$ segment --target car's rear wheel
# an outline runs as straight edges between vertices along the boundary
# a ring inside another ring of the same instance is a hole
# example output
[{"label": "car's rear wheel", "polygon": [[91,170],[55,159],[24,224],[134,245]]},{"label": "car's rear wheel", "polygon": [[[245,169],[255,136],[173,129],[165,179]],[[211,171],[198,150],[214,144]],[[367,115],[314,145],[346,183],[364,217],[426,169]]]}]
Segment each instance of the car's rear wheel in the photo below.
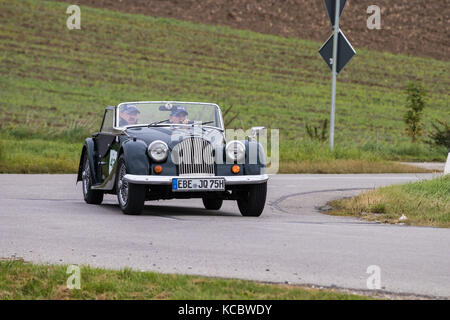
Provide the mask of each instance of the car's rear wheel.
[{"label": "car's rear wheel", "polygon": [[92,177],[91,170],[87,153],[84,155],[83,165],[82,180],[83,194],[85,202],[89,204],[101,204],[103,200],[103,191],[97,190],[93,190],[92,187]]},{"label": "car's rear wheel", "polygon": [[243,216],[249,216],[256,217],[260,216],[263,211],[265,204],[266,200],[267,188],[267,182],[264,183],[253,185],[248,186],[246,190],[243,193],[241,199],[237,200],[237,203],[240,211]]},{"label": "car's rear wheel", "polygon": [[132,184],[126,181],[124,177],[126,174],[126,167],[124,158],[121,156],[118,161],[117,171],[116,188],[119,205],[122,210],[125,214],[132,215],[140,215],[144,207],[146,192],[146,186],[144,185]]},{"label": "car's rear wheel", "polygon": [[209,210],[219,210],[221,207],[223,203],[223,199],[220,199],[203,197],[202,199],[203,201],[204,207]]}]

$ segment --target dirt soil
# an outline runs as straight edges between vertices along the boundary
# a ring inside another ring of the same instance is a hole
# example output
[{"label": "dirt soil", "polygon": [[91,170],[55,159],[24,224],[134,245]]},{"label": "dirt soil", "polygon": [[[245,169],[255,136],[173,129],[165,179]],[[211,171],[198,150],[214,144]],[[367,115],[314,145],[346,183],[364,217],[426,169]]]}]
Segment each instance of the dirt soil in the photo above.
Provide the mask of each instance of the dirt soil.
[{"label": "dirt soil", "polygon": [[[252,30],[258,32],[313,40],[323,42],[331,35],[331,26],[322,0],[134,0],[59,0],[70,3],[111,9],[126,12],[143,14],[160,17],[167,17],[207,24],[224,25],[235,28]],[[449,60],[450,54],[450,0],[347,0],[340,26],[344,33],[355,48],[360,47],[396,53],[402,53],[419,56],[431,57],[441,60]],[[367,25],[367,20],[370,15],[366,12],[369,5],[378,5],[381,10],[381,29],[368,30]]]}]

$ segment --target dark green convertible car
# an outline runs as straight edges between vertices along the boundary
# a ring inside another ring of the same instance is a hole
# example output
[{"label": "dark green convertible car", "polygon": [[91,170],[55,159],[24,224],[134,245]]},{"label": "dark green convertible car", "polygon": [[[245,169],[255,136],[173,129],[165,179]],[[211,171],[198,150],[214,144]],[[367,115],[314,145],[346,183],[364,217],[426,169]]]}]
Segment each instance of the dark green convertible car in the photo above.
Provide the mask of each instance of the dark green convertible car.
[{"label": "dark green convertible car", "polygon": [[[211,103],[152,101],[148,102],[128,102],[106,108],[100,130],[91,137],[86,139],[82,150],[77,180],[82,182],[84,200],[89,204],[102,204],[104,193],[117,194],[119,205],[125,214],[140,214],[144,207],[144,202],[148,200],[202,198],[205,209],[216,210],[220,209],[224,200],[236,200],[242,216],[260,216],[265,206],[267,187],[266,161],[264,149],[258,141],[250,139],[226,141],[224,124],[219,106]],[[254,128],[259,131],[262,126]]]}]

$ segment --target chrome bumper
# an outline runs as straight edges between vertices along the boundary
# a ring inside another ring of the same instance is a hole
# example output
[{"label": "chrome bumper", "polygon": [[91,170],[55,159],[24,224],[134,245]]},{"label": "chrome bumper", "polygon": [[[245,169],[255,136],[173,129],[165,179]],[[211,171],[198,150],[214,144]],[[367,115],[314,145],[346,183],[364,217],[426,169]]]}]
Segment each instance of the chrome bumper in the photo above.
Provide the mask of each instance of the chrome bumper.
[{"label": "chrome bumper", "polygon": [[161,185],[172,185],[172,178],[225,178],[225,186],[232,185],[257,184],[266,182],[268,179],[268,174],[258,175],[253,175],[231,176],[209,176],[205,177],[199,176],[167,176],[145,175],[135,175],[127,174],[123,177],[127,182],[135,184]]}]

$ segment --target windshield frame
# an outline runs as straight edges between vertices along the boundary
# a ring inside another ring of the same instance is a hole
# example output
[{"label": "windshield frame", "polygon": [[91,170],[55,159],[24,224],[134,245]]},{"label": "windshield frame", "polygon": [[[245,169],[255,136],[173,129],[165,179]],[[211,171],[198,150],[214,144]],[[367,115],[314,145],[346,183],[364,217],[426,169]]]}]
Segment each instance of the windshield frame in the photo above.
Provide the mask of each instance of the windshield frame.
[{"label": "windshield frame", "polygon": [[[214,107],[218,110],[218,115],[219,127],[210,125],[202,125],[202,127],[206,127],[218,129],[222,131],[225,131],[223,119],[222,112],[220,108],[217,104],[213,103],[199,102],[175,101],[137,101],[135,102],[122,102],[116,107],[114,128],[120,130],[127,128],[148,126],[149,123],[145,124],[143,123],[141,124],[129,125],[121,127],[119,125],[119,121],[120,117],[119,114],[121,106],[127,104],[144,104],[146,103],[165,104],[169,103],[174,104],[190,104],[205,105],[209,105]],[[180,124],[162,123],[155,125],[155,127],[160,126],[192,126],[196,124]]]}]

